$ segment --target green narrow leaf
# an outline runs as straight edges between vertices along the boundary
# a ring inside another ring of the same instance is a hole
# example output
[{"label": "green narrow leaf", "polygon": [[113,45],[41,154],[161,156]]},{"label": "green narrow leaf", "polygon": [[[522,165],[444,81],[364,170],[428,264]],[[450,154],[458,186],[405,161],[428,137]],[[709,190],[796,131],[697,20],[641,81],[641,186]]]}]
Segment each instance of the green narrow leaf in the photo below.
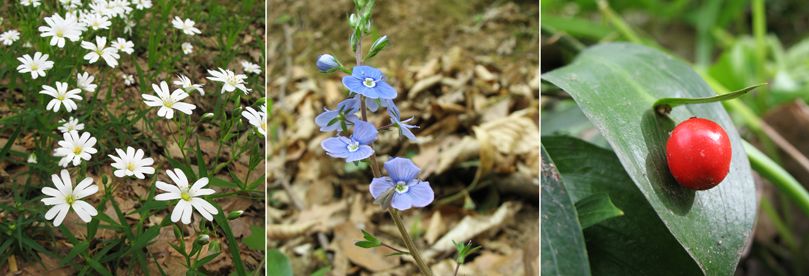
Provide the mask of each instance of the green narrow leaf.
[{"label": "green narrow leaf", "polygon": [[580,223],[583,229],[585,229],[591,226],[612,218],[618,217],[624,215],[623,211],[614,205],[608,194],[595,194],[577,201],[575,205]]},{"label": "green narrow leaf", "polygon": [[542,275],[590,275],[590,268],[582,230],[577,219],[576,211],[559,174],[543,146],[541,150],[541,244],[541,259]]},{"label": "green narrow leaf", "polygon": [[74,246],[69,252],[68,254],[63,257],[62,258],[59,264],[59,266],[63,266],[72,261],[78,254],[83,253],[86,251],[89,246],[89,241],[82,241]]},{"label": "green narrow leaf", "polygon": [[741,96],[759,87],[767,84],[768,83],[763,83],[744,88],[730,93],[707,97],[685,98],[662,98],[658,100],[653,104],[653,108],[661,114],[668,114],[673,107],[686,104],[696,104],[718,102],[733,99]]},{"label": "green narrow leaf", "polygon": [[242,276],[246,275],[245,267],[241,259],[239,246],[233,234],[229,225],[228,220],[225,216],[225,213],[217,204],[211,203],[217,208],[218,212],[214,217],[215,222],[218,224],[225,235],[230,253],[238,276]]},{"label": "green narrow leaf", "polygon": [[[658,99],[679,97],[692,98],[716,96],[715,92],[685,63],[655,49],[627,43],[607,43],[585,49],[571,64],[542,75],[543,79],[550,82],[570,94],[587,117],[598,129],[614,150],[625,170],[672,234],[697,262],[707,275],[728,275],[734,272],[751,234],[756,214],[756,200],[752,172],[738,132],[720,103],[712,103],[686,106],[673,110],[669,117],[660,116],[649,107]],[[694,116],[709,119],[722,126],[729,135],[733,151],[730,171],[725,180],[713,189],[698,192],[681,187],[670,174],[665,157],[665,143],[676,122],[683,121]]]}]

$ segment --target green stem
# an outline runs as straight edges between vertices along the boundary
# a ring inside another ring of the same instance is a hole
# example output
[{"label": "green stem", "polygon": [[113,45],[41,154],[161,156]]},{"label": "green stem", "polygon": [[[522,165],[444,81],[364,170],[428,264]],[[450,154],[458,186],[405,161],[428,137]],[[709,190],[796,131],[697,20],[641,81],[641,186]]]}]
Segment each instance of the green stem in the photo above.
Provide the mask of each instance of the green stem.
[{"label": "green stem", "polygon": [[809,215],[809,192],[791,175],[763,153],[744,140],[744,147],[750,161],[752,168],[758,172],[762,176],[767,179],[777,188],[790,199],[803,211],[805,215]]}]

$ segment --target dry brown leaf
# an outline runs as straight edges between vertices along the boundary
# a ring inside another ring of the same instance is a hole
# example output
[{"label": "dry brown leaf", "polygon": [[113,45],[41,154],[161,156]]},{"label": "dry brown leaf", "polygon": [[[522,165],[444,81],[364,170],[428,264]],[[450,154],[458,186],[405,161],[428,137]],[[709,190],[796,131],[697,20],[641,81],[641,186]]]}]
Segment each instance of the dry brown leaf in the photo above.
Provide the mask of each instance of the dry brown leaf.
[{"label": "dry brown leaf", "polygon": [[465,217],[429,249],[424,252],[425,258],[431,259],[439,254],[455,249],[452,241],[460,242],[470,240],[484,232],[496,230],[505,225],[507,221],[511,220],[514,216],[522,207],[521,203],[513,201],[504,202],[492,215],[470,215]]},{"label": "dry brown leaf", "polygon": [[418,96],[420,92],[424,91],[438,83],[442,80],[443,76],[441,75],[432,75],[432,76],[422,79],[415,83],[411,88],[408,93],[408,98],[412,100]]},{"label": "dry brown leaf", "polygon": [[393,268],[399,265],[400,261],[399,257],[386,257],[384,256],[395,252],[385,247],[379,247],[367,249],[353,245],[357,241],[362,240],[362,234],[359,227],[352,223],[348,222],[336,226],[334,230],[335,236],[334,242],[339,249],[351,262],[361,266],[373,272],[378,272]]},{"label": "dry brown leaf", "polygon": [[318,221],[313,221],[308,221],[300,222],[293,224],[273,224],[267,225],[267,233],[268,239],[273,240],[286,240],[294,238],[301,236],[306,235],[310,229],[318,223]]},{"label": "dry brown leaf", "polygon": [[443,221],[442,217],[441,212],[435,212],[431,217],[430,222],[425,233],[424,237],[428,244],[433,244],[437,240],[438,236],[443,234],[446,232],[447,228]]}]

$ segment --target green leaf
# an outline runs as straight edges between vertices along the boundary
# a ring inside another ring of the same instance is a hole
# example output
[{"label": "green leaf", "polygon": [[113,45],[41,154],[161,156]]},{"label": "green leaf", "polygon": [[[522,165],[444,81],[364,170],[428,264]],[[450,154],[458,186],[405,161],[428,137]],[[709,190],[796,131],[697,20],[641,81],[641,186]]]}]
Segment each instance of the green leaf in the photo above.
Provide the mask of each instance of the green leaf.
[{"label": "green leaf", "polygon": [[380,244],[374,242],[368,241],[357,241],[356,243],[355,241],[355,246],[357,246],[363,248],[372,248],[380,246]]},{"label": "green leaf", "polygon": [[541,259],[542,275],[590,275],[590,268],[581,227],[578,222],[575,208],[552,161],[543,147],[541,151],[541,189]]},{"label": "green leaf", "polygon": [[621,216],[625,213],[613,204],[608,194],[602,194],[595,194],[577,201],[575,205],[580,223],[582,228],[585,229],[591,226],[612,218]]},{"label": "green leaf", "polygon": [[253,250],[261,251],[265,250],[266,235],[264,227],[251,225],[250,227],[251,231],[250,235],[246,236],[242,240],[247,246],[249,248]]},{"label": "green leaf", "polygon": [[275,276],[291,276],[293,275],[291,266],[287,257],[281,252],[276,249],[272,249],[267,252],[268,266],[268,275]]},{"label": "green leaf", "polygon": [[[727,275],[733,273],[751,234],[756,212],[755,190],[751,170],[738,133],[728,115],[719,103],[690,105],[672,111],[671,118],[657,115],[651,108],[653,102],[660,98],[673,97],[707,97],[717,95],[688,65],[657,50],[627,43],[610,43],[591,47],[581,53],[573,63],[543,75],[543,79],[552,83],[571,95],[585,114],[589,118],[611,145],[629,176],[673,235],[708,275]],[[677,122],[694,116],[710,119],[723,127],[729,135],[733,150],[730,172],[724,181],[713,189],[697,192],[681,187],[673,178],[668,170],[665,157],[665,145],[669,133]]]},{"label": "green leaf", "polygon": [[226,238],[229,250],[236,270],[236,274],[241,276],[246,275],[245,267],[241,258],[239,247],[235,238],[229,225],[229,221],[224,215],[224,211],[217,204],[212,204],[217,208],[218,212],[214,217],[216,224],[219,225]]},{"label": "green leaf", "polygon": [[672,108],[680,105],[689,104],[711,103],[733,99],[741,96],[761,86],[766,85],[765,83],[747,87],[730,93],[707,97],[689,98],[662,98],[658,100],[653,104],[653,108],[662,114],[668,114]]},{"label": "green leaf", "polygon": [[68,254],[61,259],[59,266],[63,266],[72,261],[78,254],[83,253],[86,251],[89,246],[89,241],[84,241],[77,244],[72,248]]},{"label": "green leaf", "polygon": [[389,41],[388,37],[386,35],[381,37],[377,39],[371,44],[370,49],[367,55],[366,54],[366,59],[369,59],[375,56],[388,45]]},{"label": "green leaf", "polygon": [[589,227],[584,231],[591,268],[594,275],[700,275],[704,274],[696,263],[671,234],[637,187],[631,184],[632,180],[625,171],[615,153],[578,139],[565,136],[542,136],[542,143],[548,154],[552,157],[573,200],[581,201],[596,195],[608,195],[617,208],[624,210],[625,214]]}]

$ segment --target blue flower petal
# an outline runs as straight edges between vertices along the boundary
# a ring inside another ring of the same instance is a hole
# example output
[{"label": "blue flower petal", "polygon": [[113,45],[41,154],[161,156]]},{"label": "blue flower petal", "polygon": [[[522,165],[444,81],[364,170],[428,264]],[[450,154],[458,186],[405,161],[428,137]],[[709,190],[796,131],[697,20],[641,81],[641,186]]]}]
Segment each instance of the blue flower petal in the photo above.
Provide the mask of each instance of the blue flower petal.
[{"label": "blue flower petal", "polygon": [[358,142],[363,145],[368,145],[372,143],[377,138],[378,130],[370,123],[359,120],[354,121],[355,128],[354,126],[354,131],[352,135],[353,140]]},{"label": "blue flower petal", "polygon": [[393,99],[397,97],[397,93],[395,89],[385,81],[378,81],[375,87],[374,88],[375,92],[378,96],[378,98],[387,99]]},{"label": "blue flower petal", "polygon": [[336,158],[346,158],[349,152],[347,146],[350,141],[347,137],[338,136],[336,137],[331,137],[324,140],[321,144],[321,146],[327,153],[329,155]]},{"label": "blue flower petal", "polygon": [[352,152],[348,152],[345,158],[347,163],[362,160],[368,158],[372,155],[374,154],[374,149],[367,145],[360,145],[358,149],[356,151]]},{"label": "blue flower petal", "polygon": [[331,121],[338,117],[339,111],[335,110],[326,110],[326,111],[318,115],[315,119],[317,125],[320,126],[320,131],[326,132],[340,129],[340,122],[335,122],[331,125],[328,125]]},{"label": "blue flower petal", "polygon": [[400,120],[400,112],[398,107],[397,107],[392,99],[385,99],[387,100],[383,100],[383,103],[386,108],[388,113],[391,118],[395,118],[397,122],[398,121]]},{"label": "blue flower petal", "polygon": [[400,134],[405,137],[409,140],[414,142],[417,141],[416,137],[409,128],[414,127],[416,126],[411,126],[403,124],[404,123],[399,122],[399,126]]},{"label": "blue flower petal", "polygon": [[417,183],[413,184],[408,184],[409,188],[407,193],[404,193],[411,197],[411,202],[414,207],[424,207],[428,205],[433,202],[434,198],[434,190],[430,187],[429,182],[423,181],[411,181]]},{"label": "blue flower petal", "polygon": [[382,71],[378,69],[370,66],[361,65],[363,66],[357,66],[353,68],[352,72],[352,76],[361,80],[367,77],[369,77],[377,81],[381,80],[383,77]]},{"label": "blue flower petal", "polygon": [[402,181],[407,182],[417,177],[420,171],[420,170],[410,159],[397,157],[385,162],[384,167],[394,182]]},{"label": "blue flower petal", "polygon": [[375,200],[381,195],[388,190],[393,188],[395,184],[391,181],[393,180],[389,177],[382,177],[378,178],[374,178],[369,186],[369,190]]},{"label": "blue flower petal", "polygon": [[376,112],[378,110],[379,106],[377,103],[377,99],[366,98],[366,108],[372,112]]},{"label": "blue flower petal", "polygon": [[360,104],[360,95],[355,95],[355,96],[342,101],[337,105],[337,109],[343,111],[347,114],[351,114],[355,113],[360,110],[361,105]]},{"label": "blue flower petal", "polygon": [[403,193],[401,194],[397,192],[394,192],[391,204],[392,207],[402,211],[409,209],[413,206],[413,198],[407,193]]},{"label": "blue flower petal", "polygon": [[357,77],[351,76],[344,76],[342,80],[343,85],[348,89],[353,92],[363,94],[359,91],[364,91],[368,88],[366,86],[362,84],[362,79],[358,79]]}]

